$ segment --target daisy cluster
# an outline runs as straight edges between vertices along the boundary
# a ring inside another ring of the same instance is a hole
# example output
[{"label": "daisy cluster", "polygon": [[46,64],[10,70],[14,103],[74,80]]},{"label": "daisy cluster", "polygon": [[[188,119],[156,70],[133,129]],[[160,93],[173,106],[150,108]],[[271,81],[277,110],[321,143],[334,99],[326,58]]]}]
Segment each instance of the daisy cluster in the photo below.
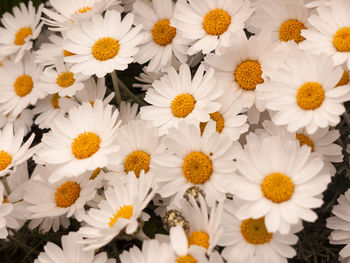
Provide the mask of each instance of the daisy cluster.
[{"label": "daisy cluster", "polygon": [[[350,0],[50,0],[44,5],[22,4],[1,16],[0,39],[0,205],[0,239],[10,239],[14,232],[24,227],[45,233],[68,229],[61,239],[61,245],[49,241],[34,262],[39,263],[99,262],[146,263],[283,263],[296,255],[297,233],[303,229],[303,222],[315,222],[319,215],[313,210],[323,205],[323,194],[336,172],[334,164],[343,162],[343,148],[335,142],[341,137],[336,127],[345,111],[344,103],[350,100],[349,72],[350,68]],[[339,254],[341,262],[350,262],[350,190],[340,196],[326,225],[333,230],[329,240],[333,244],[346,244]],[[109,258],[103,246],[136,238],[142,243],[120,253],[119,258]],[[163,231],[150,238],[143,231],[143,227],[153,217],[162,218]],[[142,73],[136,77],[126,69],[142,64]],[[122,82],[122,75],[135,79],[130,87]],[[78,231],[71,231],[71,221],[78,222]],[[29,173],[28,161],[35,166]]]}]

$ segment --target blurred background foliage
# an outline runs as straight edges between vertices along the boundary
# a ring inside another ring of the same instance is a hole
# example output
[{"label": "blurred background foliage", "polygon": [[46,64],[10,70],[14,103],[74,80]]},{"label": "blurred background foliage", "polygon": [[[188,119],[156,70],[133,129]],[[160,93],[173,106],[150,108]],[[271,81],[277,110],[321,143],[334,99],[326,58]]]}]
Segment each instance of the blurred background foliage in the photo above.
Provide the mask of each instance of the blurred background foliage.
[{"label": "blurred background foliage", "polygon": [[[28,0],[0,0],[0,12],[1,16],[4,12],[9,11],[11,11],[13,7],[19,5],[20,2],[23,2],[27,4],[30,1]],[[47,2],[43,0],[32,0],[34,5],[37,6],[41,3]]]}]

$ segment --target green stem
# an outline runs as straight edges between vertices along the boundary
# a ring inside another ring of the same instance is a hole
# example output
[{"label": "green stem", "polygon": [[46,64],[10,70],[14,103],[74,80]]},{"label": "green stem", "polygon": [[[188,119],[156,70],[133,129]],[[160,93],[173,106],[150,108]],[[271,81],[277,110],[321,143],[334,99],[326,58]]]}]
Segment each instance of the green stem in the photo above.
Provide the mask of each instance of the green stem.
[{"label": "green stem", "polygon": [[119,80],[117,76],[116,71],[113,71],[111,74],[113,84],[115,92],[115,97],[118,104],[119,106],[121,102],[121,97],[119,88],[118,81]]},{"label": "green stem", "polygon": [[120,86],[128,95],[129,96],[133,98],[140,106],[145,106],[147,105],[146,102],[145,102],[130,91],[124,83],[119,79],[118,78],[118,82]]}]

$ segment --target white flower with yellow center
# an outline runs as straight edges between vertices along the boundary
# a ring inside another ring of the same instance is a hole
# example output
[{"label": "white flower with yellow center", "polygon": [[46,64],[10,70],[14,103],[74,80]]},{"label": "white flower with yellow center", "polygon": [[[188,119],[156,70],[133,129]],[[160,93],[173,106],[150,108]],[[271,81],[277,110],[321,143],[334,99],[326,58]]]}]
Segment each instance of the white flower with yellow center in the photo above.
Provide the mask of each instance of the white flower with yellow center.
[{"label": "white flower with yellow center", "polygon": [[7,202],[6,201],[4,194],[5,190],[3,185],[4,184],[0,183],[0,226],[0,239],[6,239],[6,238],[8,235],[7,227],[7,223],[6,216],[7,216],[11,213],[13,209],[13,205],[11,203]]},{"label": "white flower with yellow center", "polygon": [[87,246],[88,250],[102,247],[108,243],[122,231],[124,230],[126,234],[133,234],[137,229],[138,225],[138,219],[141,215],[142,211],[152,199],[155,193],[151,188],[153,177],[152,175],[146,175],[142,171],[139,178],[131,174],[127,176],[126,181],[107,188],[104,193],[106,198],[100,201],[97,209],[93,208],[89,210],[87,215],[84,219],[86,225],[78,230],[85,237],[84,242]]},{"label": "white flower with yellow center", "polygon": [[170,244],[164,242],[160,242],[157,240],[145,240],[142,244],[142,251],[137,246],[133,246],[129,251],[124,251],[120,256],[121,263],[129,263],[133,262],[142,263],[156,263],[154,262],[161,263],[175,263],[175,254]]},{"label": "white flower with yellow center", "polygon": [[316,9],[318,14],[312,14],[308,20],[313,27],[302,31],[302,36],[306,39],[300,47],[311,52],[318,54],[324,53],[332,58],[335,66],[345,63],[350,70],[350,18],[348,14],[350,10],[350,2],[341,0],[331,0],[329,6],[321,6]]},{"label": "white flower with yellow center", "polygon": [[225,201],[223,214],[221,224],[223,228],[223,232],[219,240],[219,245],[224,246],[224,250],[222,251],[222,255],[228,262],[243,263],[247,262],[252,263],[263,263],[280,262],[287,263],[287,258],[291,258],[295,256],[296,252],[292,247],[298,240],[297,236],[291,233],[283,234],[277,233],[272,233],[268,231],[264,222],[264,217],[253,219],[252,218],[241,220],[236,217],[235,213],[239,208],[239,203],[235,199]]},{"label": "white flower with yellow center", "polygon": [[350,203],[350,190],[347,190],[344,194],[339,196],[337,200],[338,204],[334,206],[332,212],[335,215],[327,219],[327,227],[334,230],[329,237],[331,244],[340,245],[346,245],[339,253],[340,258],[338,259],[342,262],[349,262],[350,256],[350,245],[348,241],[350,233],[349,229],[350,223],[349,213]]},{"label": "white flower with yellow center", "polygon": [[139,32],[143,26],[132,27],[134,16],[133,14],[128,14],[121,20],[121,13],[113,10],[105,12],[104,16],[100,15],[94,15],[91,20],[85,21],[78,27],[73,28],[66,33],[68,39],[63,46],[64,49],[75,54],[64,59],[65,62],[73,63],[72,72],[77,73],[82,73],[88,76],[95,74],[100,78],[115,70],[124,70],[134,61],[133,57],[138,51],[137,45],[142,41],[143,37]]},{"label": "white flower with yellow center", "polygon": [[266,108],[276,112],[272,117],[273,122],[277,125],[287,125],[288,131],[295,132],[301,128],[305,128],[308,133],[312,134],[319,128],[325,128],[329,126],[335,126],[340,120],[340,115],[344,113],[345,109],[342,103],[348,99],[350,90],[350,86],[347,85],[334,88],[341,78],[344,70],[340,67],[334,68],[331,58],[324,55],[316,55],[298,50],[294,50],[292,55],[285,61],[288,69],[280,69],[274,73],[269,84],[264,83],[257,87],[257,92],[261,92],[261,96],[265,98]]},{"label": "white flower with yellow center", "polygon": [[247,138],[247,143],[242,151],[237,154],[237,166],[241,177],[235,177],[229,188],[234,195],[246,201],[239,209],[236,214],[238,218],[243,219],[250,218],[257,219],[265,216],[265,221],[266,227],[269,232],[274,232],[278,231],[282,234],[289,233],[291,226],[295,225],[301,220],[312,222],[316,220],[317,214],[310,209],[320,207],[322,203],[321,194],[326,188],[331,176],[329,169],[322,169],[324,165],[323,161],[319,155],[312,154],[310,148],[306,146],[300,147],[299,142],[295,140],[290,140],[280,136],[258,137],[251,133]]},{"label": "white flower with yellow center", "polygon": [[214,70],[210,68],[205,74],[203,65],[199,67],[193,78],[191,78],[191,70],[187,64],[180,65],[179,74],[174,68],[170,68],[167,74],[158,81],[153,82],[153,88],[148,89],[145,99],[152,106],[145,106],[140,109],[142,119],[152,121],[154,126],[159,128],[161,135],[166,134],[169,128],[173,127],[177,127],[179,122],[183,120],[190,123],[199,124],[201,122],[207,122],[210,118],[209,114],[215,112],[220,109],[220,104],[214,101],[222,94],[222,90],[216,88],[216,80],[213,78]]},{"label": "white flower with yellow center", "polygon": [[83,81],[89,78],[81,73],[73,73],[68,65],[61,61],[56,63],[54,68],[51,67],[44,70],[40,77],[41,82],[40,84],[40,88],[50,94],[57,94],[61,97],[67,96],[72,97],[78,91],[83,89],[85,85]]},{"label": "white flower with yellow center", "polygon": [[43,4],[39,6],[37,12],[33,6],[32,0],[30,1],[27,8],[24,3],[20,3],[20,8],[14,6],[13,11],[14,15],[7,12],[1,17],[1,22],[4,27],[0,27],[0,56],[5,56],[14,55],[14,62],[18,62],[23,56],[26,50],[30,50],[33,46],[33,42],[39,35],[41,30],[42,24],[40,21]]},{"label": "white flower with yellow center", "polygon": [[244,35],[243,27],[245,27],[245,23],[252,13],[253,11],[249,0],[239,0],[235,1],[227,0],[192,0],[187,3],[187,1],[177,1],[175,8],[174,16],[170,24],[175,27],[183,37],[192,41],[192,44],[187,53],[191,55],[201,51],[206,54],[221,47],[229,47],[233,39],[239,35]]},{"label": "white flower with yellow center", "polygon": [[[100,100],[102,101],[104,106],[107,106],[109,103],[114,97],[114,92],[109,93],[107,97],[106,94],[107,89],[105,83],[105,78],[98,78],[97,83],[94,79],[95,78],[90,78],[85,81],[84,82],[85,87],[84,89],[79,91],[75,94],[75,98],[82,104],[85,102],[89,102],[93,107],[96,100]],[[119,114],[118,117],[119,119]]]},{"label": "white flower with yellow center", "polygon": [[119,157],[120,163],[112,163],[110,166],[106,167],[114,172],[108,173],[107,177],[111,182],[124,180],[132,170],[137,177],[139,177],[142,170],[144,171],[146,175],[153,173],[152,164],[154,155],[164,153],[165,147],[160,143],[159,131],[149,122],[141,120],[131,121],[121,127],[115,140],[115,144],[120,146]]},{"label": "white flower with yellow center", "polygon": [[68,234],[61,237],[62,248],[51,242],[48,242],[44,247],[44,251],[40,253],[34,263],[89,263],[114,263],[117,261],[114,259],[108,259],[107,252],[101,252],[95,255],[94,251],[84,251],[84,246],[80,244],[82,237],[78,233],[74,232],[69,232]]},{"label": "white flower with yellow center", "polygon": [[130,121],[134,120],[138,120],[140,119],[140,115],[138,112],[139,105],[137,103],[133,103],[133,104],[128,102],[122,101],[120,104],[119,110],[118,121],[121,121],[121,125],[125,125],[126,124]]},{"label": "white flower with yellow center", "polygon": [[16,118],[28,105],[35,105],[38,99],[44,98],[47,93],[40,88],[40,76],[42,73],[42,67],[38,66],[34,61],[34,54],[27,53],[17,64],[9,60],[4,60],[3,65],[0,69],[0,80],[1,78],[0,89],[1,94],[0,101],[0,111],[5,115],[9,113]]},{"label": "white flower with yellow center", "polygon": [[90,19],[96,14],[102,14],[106,9],[113,8],[120,11],[124,10],[118,5],[121,2],[118,0],[74,0],[73,2],[69,0],[48,0],[53,8],[53,10],[48,9],[44,8],[43,11],[49,18],[43,18],[43,21],[48,25],[50,30],[57,31],[66,31],[83,22]]},{"label": "white flower with yellow center", "polygon": [[251,108],[254,104],[261,113],[265,108],[264,101],[256,92],[256,88],[260,86],[263,83],[269,83],[268,75],[274,68],[279,68],[281,63],[280,61],[279,52],[275,52],[276,45],[271,43],[271,33],[268,31],[263,31],[262,33],[256,36],[252,36],[249,40],[245,39],[236,42],[229,48],[224,48],[220,49],[222,55],[214,54],[208,54],[205,58],[205,64],[215,69],[215,77],[221,85],[230,87],[234,92],[234,99],[239,101],[244,108]]},{"label": "white flower with yellow center", "polygon": [[247,27],[250,32],[257,34],[264,28],[269,28],[272,32],[272,41],[283,42],[293,41],[298,44],[304,41],[305,39],[301,34],[301,30],[305,29],[309,27],[307,20],[309,16],[309,10],[304,5],[304,0],[256,0],[256,10],[247,23]]},{"label": "white flower with yellow center", "polygon": [[76,107],[79,105],[74,100],[64,97],[60,97],[57,93],[55,94],[49,95],[43,99],[38,101],[33,110],[34,115],[38,115],[35,120],[35,124],[39,126],[40,129],[48,129],[56,117],[60,115],[63,116],[68,112],[70,108]]},{"label": "white flower with yellow center", "polygon": [[160,72],[148,72],[146,66],[145,68],[144,66],[142,74],[141,72],[140,75],[135,77],[135,81],[136,80],[142,83],[134,83],[132,86],[136,88],[140,88],[144,91],[148,91],[147,90],[152,87],[153,82],[156,80],[160,80],[160,78],[166,73]]},{"label": "white flower with yellow center", "polygon": [[36,158],[36,163],[51,164],[58,165],[50,178],[50,182],[54,182],[64,177],[76,176],[88,170],[92,171],[99,167],[104,167],[114,161],[117,161],[113,157],[119,151],[119,146],[115,145],[113,141],[117,134],[117,130],[119,126],[116,122],[118,114],[117,110],[112,113],[112,105],[104,107],[101,101],[96,101],[93,108],[90,103],[84,103],[77,108],[73,108],[69,110],[68,117],[58,116],[50,126],[51,130],[43,136],[42,140],[43,146],[38,152]]},{"label": "white flower with yellow center", "polygon": [[153,0],[151,4],[147,4],[141,1],[137,1],[133,6],[133,12],[135,15],[135,24],[142,24],[143,28],[141,32],[145,35],[145,38],[140,46],[139,52],[135,57],[135,59],[138,63],[143,64],[149,61],[147,68],[147,71],[152,72],[166,71],[173,64],[173,60],[176,59],[181,63],[185,63],[187,59],[186,51],[187,51],[186,40],[180,35],[174,27],[169,24],[173,16],[174,4],[172,0]]},{"label": "white flower with yellow center", "polygon": [[215,127],[215,123],[210,121],[207,125],[202,135],[198,126],[181,122],[178,128],[173,128],[169,130],[169,134],[164,138],[163,142],[167,149],[165,153],[154,156],[152,166],[156,175],[155,179],[159,185],[158,193],[163,197],[175,196],[176,197],[182,197],[186,190],[192,186],[196,186],[203,190],[209,206],[213,206],[215,202],[225,199],[225,195],[228,191],[227,186],[232,183],[235,176],[235,165],[233,161],[235,157],[235,152],[231,139],[225,135],[217,133]]}]

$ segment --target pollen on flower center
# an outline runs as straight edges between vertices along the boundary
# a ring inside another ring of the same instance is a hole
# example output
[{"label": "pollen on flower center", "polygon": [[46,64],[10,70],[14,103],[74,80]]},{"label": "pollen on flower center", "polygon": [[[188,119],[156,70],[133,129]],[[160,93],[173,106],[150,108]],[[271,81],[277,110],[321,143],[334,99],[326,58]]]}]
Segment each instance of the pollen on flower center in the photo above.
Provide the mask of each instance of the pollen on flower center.
[{"label": "pollen on flower center", "polygon": [[136,177],[139,177],[142,169],[146,174],[149,170],[151,156],[143,151],[138,150],[129,154],[125,159],[124,166],[126,174],[127,173],[131,172],[129,171],[134,171]]},{"label": "pollen on flower center", "polygon": [[114,217],[110,217],[110,220],[108,224],[111,227],[113,227],[116,222],[117,224],[118,219],[121,218],[130,219],[132,217],[133,213],[133,206],[131,205],[125,205],[121,207],[120,207],[113,216]]},{"label": "pollen on flower center", "polygon": [[187,181],[192,183],[195,184],[202,184],[208,181],[213,171],[212,161],[211,160],[208,156],[201,152],[192,152],[185,157],[184,160],[182,167],[184,176],[187,180]]},{"label": "pollen on flower center", "polygon": [[69,71],[65,71],[65,72],[60,73],[56,79],[56,84],[61,87],[64,88],[70,87],[70,86],[74,84],[75,80],[74,75],[73,73]]},{"label": "pollen on flower center", "polygon": [[93,180],[100,174],[101,170],[101,168],[97,167],[99,168],[97,168],[94,170],[89,178],[89,180]]},{"label": "pollen on flower center", "polygon": [[33,81],[31,77],[31,76],[25,74],[18,77],[17,78],[14,84],[14,88],[15,92],[19,97],[23,97],[29,94],[32,90],[34,85],[33,86]]},{"label": "pollen on flower center", "polygon": [[350,27],[343,27],[339,29],[338,29],[333,38],[333,44],[337,51],[342,52],[349,52],[350,50]]},{"label": "pollen on flower center", "polygon": [[178,257],[176,263],[197,263],[197,258],[196,260],[193,256],[189,255],[184,255],[186,256],[182,256]]},{"label": "pollen on flower center", "polygon": [[273,236],[273,234],[268,232],[265,225],[264,221],[264,217],[257,219],[248,219],[244,220],[241,224],[241,233],[244,239],[249,243],[257,245],[261,244],[268,243],[272,240]]},{"label": "pollen on flower center", "polygon": [[279,36],[280,40],[286,42],[292,40],[293,40],[298,44],[306,39],[302,36],[301,35],[301,30],[306,29],[305,25],[301,22],[297,20],[293,19],[283,22],[279,29]]},{"label": "pollen on flower center", "polygon": [[238,65],[234,74],[235,79],[240,87],[241,88],[245,90],[255,90],[256,86],[259,84],[263,83],[264,81],[262,77],[262,71],[260,63],[256,61],[251,60],[247,60]]},{"label": "pollen on flower center", "polygon": [[25,44],[25,39],[30,35],[32,35],[32,29],[29,27],[23,27],[18,30],[15,36],[15,40],[14,41],[15,45],[21,45]]},{"label": "pollen on flower center", "polygon": [[51,98],[51,103],[53,107],[53,108],[57,109],[61,108],[59,106],[59,101],[60,95],[59,97],[58,93],[54,94],[53,94]]},{"label": "pollen on flower center", "polygon": [[110,37],[103,37],[96,41],[92,49],[92,53],[94,57],[95,58],[100,61],[105,61],[113,58],[118,54],[120,47],[119,42],[116,40]]},{"label": "pollen on flower center", "polygon": [[300,145],[301,146],[306,145],[311,148],[311,151],[314,152],[314,146],[313,141],[310,139],[311,138],[303,134],[297,133],[296,135],[296,139],[299,141]]},{"label": "pollen on flower center", "polygon": [[231,23],[231,17],[228,13],[221,9],[216,9],[212,10],[205,15],[203,22],[203,27],[206,32],[210,35],[214,35],[218,36],[224,34],[222,33],[226,32]]},{"label": "pollen on flower center", "polygon": [[12,160],[12,158],[10,154],[5,151],[1,150],[0,153],[0,171],[4,170],[6,168],[11,164]]},{"label": "pollen on flower center", "polygon": [[79,184],[76,183],[71,181],[68,181],[60,186],[56,189],[55,198],[56,203],[58,207],[60,207],[65,208],[70,206],[75,203],[75,201],[79,198],[81,189],[79,185]]},{"label": "pollen on flower center", "polygon": [[206,232],[198,231],[194,231],[196,232],[192,232],[191,235],[188,235],[188,246],[195,245],[200,246],[206,249],[208,249],[209,245],[209,236]]},{"label": "pollen on flower center", "polygon": [[[223,116],[218,112],[213,112],[215,113],[210,113],[210,118],[214,121],[216,122],[216,131],[219,133],[221,133],[224,127],[224,123],[225,123]],[[200,125],[200,129],[202,135],[204,131],[207,124],[207,122],[201,122]]]},{"label": "pollen on flower center", "polygon": [[72,152],[75,157],[79,159],[83,159],[91,157],[93,155],[99,150],[100,146],[101,140],[99,136],[92,132],[82,132],[84,133],[80,133],[76,138],[75,137],[71,145]]},{"label": "pollen on flower center", "polygon": [[171,43],[173,43],[172,42],[176,35],[176,28],[170,26],[170,22],[169,19],[162,19],[164,20],[159,20],[153,27],[151,33],[152,31],[152,35],[154,42],[158,44],[158,45],[165,46]]},{"label": "pollen on flower center", "polygon": [[171,107],[173,115],[179,118],[184,118],[190,114],[193,110],[195,106],[195,100],[192,95],[188,94],[180,94],[175,97],[171,103]]},{"label": "pollen on flower center", "polygon": [[297,99],[297,105],[304,110],[314,110],[320,107],[322,104],[325,98],[325,92],[323,89],[321,84],[317,82],[308,82],[306,83],[305,83],[298,89],[296,97]]},{"label": "pollen on flower center", "polygon": [[349,73],[345,70],[344,70],[341,78],[335,87],[344,86],[342,85],[347,85],[349,82]]},{"label": "pollen on flower center", "polygon": [[277,172],[269,175],[264,179],[261,186],[263,194],[265,197],[275,203],[280,203],[289,200],[293,194],[294,190],[294,185],[291,179],[287,176],[283,174]]},{"label": "pollen on flower center", "polygon": [[81,13],[85,13],[92,10],[92,8],[88,6],[83,6],[85,7],[79,8],[76,12],[75,10],[75,14],[79,13],[77,12]]}]

